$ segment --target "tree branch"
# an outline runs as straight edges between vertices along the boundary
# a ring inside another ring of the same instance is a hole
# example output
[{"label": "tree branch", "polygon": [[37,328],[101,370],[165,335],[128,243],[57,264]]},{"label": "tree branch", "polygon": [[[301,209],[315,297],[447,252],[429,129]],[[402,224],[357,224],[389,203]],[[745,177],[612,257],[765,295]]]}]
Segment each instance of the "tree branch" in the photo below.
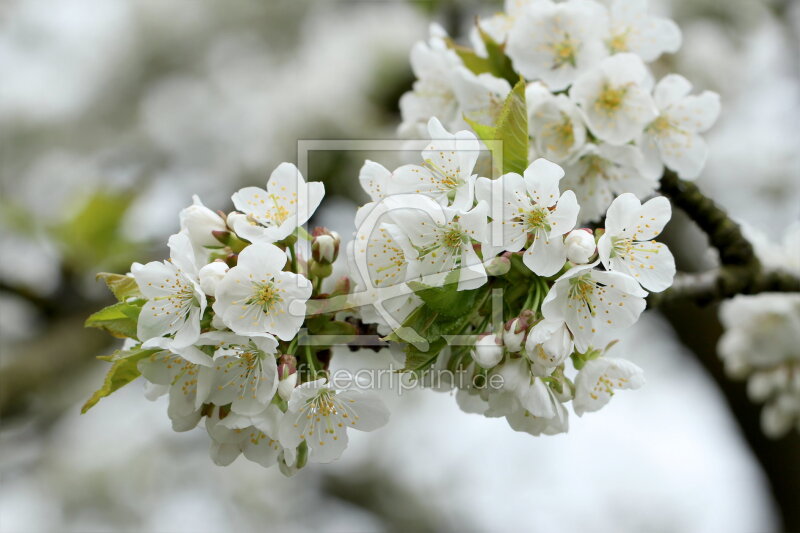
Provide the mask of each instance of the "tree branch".
[{"label": "tree branch", "polygon": [[672,171],[666,170],[661,180],[660,191],[671,200],[674,205],[682,209],[707,235],[711,245],[719,251],[721,265],[746,265],[756,268],[760,266],[751,243],[742,234],[740,226],[729,217],[725,211],[712,200],[703,194],[695,184],[681,179]]},{"label": "tree branch", "polygon": [[651,294],[648,299],[649,306],[657,306],[679,300],[688,300],[700,305],[706,305],[741,294],[750,295],[765,292],[800,292],[800,278],[788,272],[776,270],[764,270],[756,255],[752,245],[744,236],[739,225],[730,218],[725,211],[712,200],[703,194],[695,184],[681,179],[672,171],[666,170],[661,180],[661,192],[686,213],[708,237],[711,245],[718,250],[721,267],[701,273],[682,273],[676,276],[673,286],[662,293]]},{"label": "tree branch", "polygon": [[673,286],[661,293],[652,293],[648,298],[648,307],[655,307],[681,300],[691,301],[702,306],[708,305],[740,294],[745,295],[751,295],[766,292],[800,292],[800,278],[786,272],[774,270],[768,271],[754,270],[749,267],[735,266],[729,266],[698,273],[682,273],[676,276]]}]

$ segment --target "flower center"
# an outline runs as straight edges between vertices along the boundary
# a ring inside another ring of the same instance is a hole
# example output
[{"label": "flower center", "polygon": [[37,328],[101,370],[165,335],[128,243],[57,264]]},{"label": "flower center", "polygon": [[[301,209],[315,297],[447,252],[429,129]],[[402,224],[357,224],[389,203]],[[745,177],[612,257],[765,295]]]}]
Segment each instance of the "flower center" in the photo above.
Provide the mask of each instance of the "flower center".
[{"label": "flower center", "polygon": [[613,114],[620,109],[624,101],[627,91],[627,87],[618,87],[616,88],[606,84],[598,97],[595,101],[595,107],[598,112],[602,112],[609,115]]},{"label": "flower center", "polygon": [[614,35],[607,41],[607,45],[609,49],[612,54],[624,52],[628,50],[627,39],[628,41],[628,30],[624,30]]},{"label": "flower center", "polygon": [[253,305],[261,307],[264,312],[269,312],[275,305],[283,300],[280,294],[281,291],[271,282],[253,282],[255,292],[247,302],[247,305]]},{"label": "flower center", "polygon": [[667,117],[662,115],[657,118],[648,126],[648,130],[657,134],[661,134],[671,129],[672,125]]},{"label": "flower center", "polygon": [[450,248],[459,248],[464,240],[464,236],[459,228],[452,228],[447,230],[442,237],[442,242],[445,247]]},{"label": "flower center", "polygon": [[[612,241],[611,257],[619,257],[622,259],[626,259],[632,262],[636,262],[636,258],[635,253],[644,253],[644,258],[649,260],[651,256],[647,254],[658,254],[659,250],[656,246],[646,247],[654,241],[635,241],[631,239],[627,239],[613,236]],[[639,263],[641,268],[645,268],[645,264]],[[655,267],[650,265],[651,269]]]},{"label": "flower center", "polygon": [[337,415],[339,411],[337,407],[337,403],[334,398],[334,394],[328,390],[324,390],[308,402],[313,414],[324,416]]},{"label": "flower center", "polygon": [[[443,168],[431,159],[425,159],[423,163],[424,167],[431,171],[434,176],[435,180],[439,182],[445,189],[455,189],[461,184],[461,180],[459,179],[460,167],[457,166],[449,170]],[[449,152],[448,162],[453,162],[453,157],[455,157],[455,152]],[[444,158],[446,153],[440,151],[440,156]]]},{"label": "flower center", "polygon": [[565,65],[576,66],[576,59],[578,51],[580,47],[580,42],[574,39],[570,38],[569,34],[565,34],[563,40],[559,42],[550,44],[550,48],[554,56],[553,61],[553,69],[557,69]]},{"label": "flower center", "polygon": [[542,229],[546,231],[550,231],[551,227],[547,219],[550,212],[545,208],[539,207],[535,207],[526,214],[525,221],[530,232],[534,232],[537,230]]},{"label": "flower center", "polygon": [[561,146],[564,150],[571,148],[575,141],[573,123],[566,114],[562,113],[562,121],[549,123],[543,128],[542,137],[544,138],[553,139],[553,143],[547,145],[547,149],[555,151]]},{"label": "flower center", "polygon": [[571,300],[576,300],[581,308],[586,307],[591,315],[595,316],[595,307],[592,301],[595,289],[598,288],[597,284],[591,279],[590,274],[583,274],[569,280],[570,284],[568,295]]}]

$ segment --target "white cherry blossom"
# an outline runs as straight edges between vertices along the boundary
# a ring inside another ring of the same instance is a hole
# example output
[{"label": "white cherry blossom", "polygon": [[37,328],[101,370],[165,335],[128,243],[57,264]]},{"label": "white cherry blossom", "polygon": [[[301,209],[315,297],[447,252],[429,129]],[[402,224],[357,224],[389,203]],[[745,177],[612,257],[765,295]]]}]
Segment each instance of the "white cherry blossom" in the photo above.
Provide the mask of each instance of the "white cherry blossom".
[{"label": "white cherry blossom", "polygon": [[599,220],[606,211],[616,195],[630,192],[642,199],[652,194],[658,186],[657,179],[644,176],[641,170],[643,162],[641,151],[633,145],[615,146],[603,143],[598,145],[588,143],[573,160],[565,165],[565,176],[562,182],[562,188],[574,191],[580,206],[579,222],[584,223]]},{"label": "white cherry blossom", "polygon": [[578,77],[570,90],[570,95],[580,108],[590,131],[598,138],[614,145],[623,145],[638,137],[645,126],[655,119],[658,113],[649,90],[650,74],[639,56],[627,53],[612,56],[604,60],[594,68]]},{"label": "white cherry blossom", "polygon": [[306,183],[296,166],[290,163],[281,163],[272,173],[266,185],[266,190],[256,187],[245,187],[232,195],[233,204],[242,214],[230,214],[227,221],[239,236],[254,243],[274,243],[284,239],[294,232],[297,227],[307,222],[320,203],[324,195],[324,185],[320,182]]},{"label": "white cherry blossom", "polygon": [[[356,278],[360,289],[371,295],[364,297],[369,303],[358,308],[362,318],[366,323],[374,323],[379,325],[379,330],[383,335],[391,332],[390,324],[384,314],[388,313],[395,323],[400,323],[415,309],[420,305],[421,301],[416,295],[407,291],[397,290],[397,296],[392,293],[408,280],[408,262],[417,255],[408,239],[395,224],[379,222],[378,226],[362,239],[358,238],[350,243],[350,259],[355,268],[351,272]],[[360,211],[356,218],[357,225],[361,224],[359,217],[364,211]],[[365,271],[359,271],[359,265],[366,265]],[[362,257],[366,261],[356,261]]]},{"label": "white cherry blossom", "polygon": [[533,139],[533,145],[540,156],[555,162],[561,162],[569,158],[582,148],[586,141],[586,130],[581,114],[573,101],[563,94],[555,95],[541,83],[536,82],[530,84],[526,89],[526,100],[528,112],[529,130]]},{"label": "white cherry blossom", "polygon": [[205,206],[197,195],[193,195],[193,205],[184,208],[179,215],[181,233],[188,235],[195,253],[195,258],[198,265],[208,262],[209,248],[219,248],[222,244],[213,236],[212,231],[227,231],[228,229],[225,221],[221,216]]},{"label": "white cherry blossom", "polygon": [[206,429],[212,442],[210,453],[213,462],[220,466],[226,466],[230,464],[241,454],[246,458],[265,467],[269,467],[275,464],[278,460],[283,448],[277,439],[277,427],[282,414],[277,406],[272,405],[259,416],[260,423],[257,428],[253,423],[253,419],[229,412],[224,418],[220,418],[220,408],[215,409],[213,414],[206,418]]},{"label": "white cherry blossom", "polygon": [[539,0],[505,0],[504,5],[504,11],[495,14],[489,17],[480,18],[472,28],[469,35],[470,43],[478,56],[485,57],[488,55],[485,44],[479,32],[478,27],[497,43],[502,45],[507,42],[509,32],[514,25],[517,17],[522,14],[527,6]]},{"label": "white cherry blossom", "polygon": [[202,335],[198,343],[215,347],[213,362],[212,366],[201,368],[198,379],[202,390],[209,390],[207,401],[219,405],[231,405],[231,410],[239,415],[253,416],[263,411],[269,404],[276,392],[278,383],[275,355],[278,343],[274,336],[246,337],[226,332],[210,332]]},{"label": "white cherry blossom", "polygon": [[575,347],[579,352],[584,352],[589,348],[596,333],[601,329],[627,327],[636,322],[646,305],[645,298],[647,294],[634,279],[627,275],[617,272],[606,272],[593,270],[597,263],[589,265],[573,267],[559,278],[550,290],[542,304],[542,314],[546,320],[564,322],[573,336]]},{"label": "white cherry blossom", "polygon": [[366,159],[364,164],[360,170],[359,177],[359,181],[362,188],[369,196],[372,202],[378,202],[387,196],[390,192],[392,177],[392,172],[379,163]]},{"label": "white cherry blossom", "polygon": [[347,428],[363,431],[373,431],[387,424],[389,412],[375,392],[350,390],[338,391],[334,389],[323,379],[304,383],[294,389],[288,404],[288,409],[281,421],[279,431],[280,443],[287,448],[296,448],[304,439],[310,450],[309,461],[325,463],[338,459],[348,444]]},{"label": "white cherry blossom", "polygon": [[575,397],[573,401],[573,407],[577,415],[581,416],[586,412],[597,411],[609,402],[614,393],[614,389],[639,389],[644,383],[643,370],[629,361],[621,359],[601,357],[587,361],[575,379]]},{"label": "white cherry blossom", "polygon": [[689,81],[677,74],[670,74],[659,81],[654,90],[654,99],[660,115],[645,128],[640,144],[644,155],[645,171],[655,177],[660,177],[663,170],[662,164],[675,171],[683,178],[689,179],[696,178],[704,167],[708,153],[708,148],[704,139],[699,134],[709,129],[715,123],[720,111],[720,100],[718,94],[710,91],[705,91],[699,95],[689,95],[692,87]]},{"label": "white cherry blossom", "polygon": [[443,205],[450,205],[455,209],[466,211],[473,205],[475,177],[473,171],[480,153],[480,143],[472,132],[465,130],[452,134],[446,130],[435,116],[428,122],[428,133],[432,140],[422,153],[423,165],[404,165],[395,170],[390,181],[389,191],[391,195],[407,193],[423,194],[429,196]]},{"label": "white cherry blossom", "polygon": [[389,215],[413,248],[414,257],[406,256],[409,261],[407,275],[410,280],[419,278],[428,285],[437,286],[444,286],[446,276],[454,270],[458,270],[458,290],[474,289],[483,285],[487,280],[487,275],[482,261],[474,250],[474,244],[482,244],[486,242],[487,219],[488,207],[482,202],[468,212],[461,212],[442,206],[425,196],[413,194],[394,196],[386,200],[391,209]]},{"label": "white cherry blossom", "polygon": [[187,431],[194,428],[202,417],[200,409],[207,397],[208,391],[198,388],[198,375],[202,366],[189,361],[184,357],[166,350],[160,350],[139,361],[137,366],[142,375],[148,382],[158,386],[156,396],[168,392],[169,398],[167,413],[171,420],[173,429],[178,432]]},{"label": "white cherry blossom", "polygon": [[609,270],[622,272],[630,275],[646,289],[653,292],[660,292],[672,285],[676,270],[674,258],[667,246],[652,239],[660,234],[671,216],[671,204],[665,197],[656,197],[643,204],[632,194],[626,193],[614,200],[609,208],[605,222],[605,232],[598,242],[598,252],[603,265]]},{"label": "white cherry blossom", "polygon": [[669,19],[648,15],[648,0],[611,0],[609,9],[610,19],[610,34],[607,39],[606,43],[611,53],[633,52],[647,62],[655,61],[662,53],[674,53],[680,48],[682,39],[681,32],[676,23]]},{"label": "white cherry blossom", "polygon": [[303,276],[282,270],[287,262],[287,255],[276,246],[269,244],[254,244],[247,247],[239,254],[237,266],[231,268],[216,288],[216,300],[213,305],[214,311],[230,329],[241,335],[250,336],[262,336],[273,334],[283,340],[291,340],[299,330],[304,320],[306,305],[312,291],[311,282]]},{"label": "white cherry blossom", "polygon": [[495,124],[499,116],[506,98],[511,90],[511,85],[504,79],[498,78],[489,73],[475,74],[461,65],[453,71],[453,86],[463,115],[468,119],[479,124]]},{"label": "white cherry blossom", "polygon": [[525,352],[532,364],[534,374],[542,376],[549,375],[557,367],[573,352],[574,344],[565,323],[560,320],[540,320],[533,328],[528,335],[525,346]]},{"label": "white cherry blossom", "polygon": [[178,348],[188,346],[194,343],[200,335],[200,322],[206,306],[206,297],[200,287],[194,253],[189,237],[185,234],[179,233],[171,236],[169,240],[170,260],[162,262],[151,262],[144,265],[135,262],[131,267],[131,271],[141,292],[147,300],[138,316],[137,337],[143,342],[153,338],[174,334],[173,345]]},{"label": "white cherry blossom", "polygon": [[528,360],[521,357],[509,358],[502,364],[492,369],[492,373],[502,377],[502,387],[498,389],[489,389],[488,399],[489,407],[485,415],[493,417],[502,416],[507,416],[515,412],[524,410],[538,417],[551,418],[556,415],[555,403],[558,403],[553,396],[547,385],[540,377],[532,375]]},{"label": "white cherry blossom", "polygon": [[526,410],[517,410],[505,417],[510,427],[515,431],[528,433],[534,436],[547,435],[554,435],[567,432],[569,427],[568,420],[568,413],[564,405],[554,400],[553,405],[555,411],[555,415],[551,417],[539,417]]},{"label": "white cherry blossom", "polygon": [[431,117],[437,116],[449,127],[464,126],[453,84],[453,70],[462,64],[456,53],[448,48],[444,40],[446,33],[441,27],[432,24],[429,42],[418,42],[413,46],[410,56],[411,67],[417,79],[414,83],[413,89],[402,96],[399,103],[402,119],[399,131],[402,136],[415,138],[424,136],[427,123]]},{"label": "white cherry blossom", "polygon": [[[574,227],[579,208],[573,191],[566,191],[559,196],[559,181],[564,174],[561,167],[544,159],[537,159],[525,170],[524,177],[514,173],[505,174],[496,180],[480,178],[476,186],[478,200],[488,203],[493,220],[489,232],[493,249],[516,252],[522,249],[531,237],[532,242],[525,252],[523,258],[525,265],[538,275],[549,276],[559,272],[567,258],[562,236]],[[499,238],[501,242],[495,242],[494,238]]]},{"label": "white cherry blossom", "polygon": [[586,0],[571,0],[561,3],[555,3],[549,0],[542,0],[530,4],[516,19],[509,33],[506,51],[517,71],[530,80],[540,79],[555,91],[563,90],[575,81],[577,76],[593,66],[607,54],[603,40],[607,37],[608,11],[600,4]]}]

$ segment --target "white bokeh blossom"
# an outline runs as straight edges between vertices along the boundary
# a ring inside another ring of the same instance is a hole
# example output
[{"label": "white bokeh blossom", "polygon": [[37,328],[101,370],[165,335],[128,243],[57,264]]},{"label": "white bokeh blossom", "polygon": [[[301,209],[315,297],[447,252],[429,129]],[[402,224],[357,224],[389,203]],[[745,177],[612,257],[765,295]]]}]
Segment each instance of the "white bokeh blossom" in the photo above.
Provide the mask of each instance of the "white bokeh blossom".
[{"label": "white bokeh blossom", "polygon": [[625,53],[612,56],[604,60],[594,68],[581,75],[570,88],[569,94],[581,109],[587,125],[592,134],[599,139],[615,145],[623,145],[637,138],[645,126],[657,117],[658,112],[650,92],[650,75],[641,58],[634,54]]},{"label": "white bokeh blossom", "polygon": [[692,87],[689,81],[677,74],[670,74],[659,81],[654,90],[654,100],[659,112],[659,116],[645,128],[640,142],[644,157],[644,169],[648,174],[658,178],[662,173],[664,164],[684,179],[692,179],[697,177],[704,167],[708,154],[708,148],[704,139],[699,134],[707,130],[715,123],[720,111],[720,102],[719,95],[711,91],[705,91],[698,95],[689,95]]},{"label": "white bokeh blossom", "polygon": [[541,80],[554,91],[566,89],[582,73],[593,66],[607,54],[604,41],[607,35],[608,13],[604,6],[588,0],[571,0],[561,3],[555,3],[550,0],[541,0],[529,4],[515,20],[508,36],[507,52],[516,70],[530,80]]}]

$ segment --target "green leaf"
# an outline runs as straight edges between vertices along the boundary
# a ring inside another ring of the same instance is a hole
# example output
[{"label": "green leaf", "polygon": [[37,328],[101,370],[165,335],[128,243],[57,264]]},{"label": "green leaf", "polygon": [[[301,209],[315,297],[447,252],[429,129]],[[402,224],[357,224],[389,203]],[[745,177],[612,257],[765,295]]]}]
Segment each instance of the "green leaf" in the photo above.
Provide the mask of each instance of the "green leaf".
[{"label": "green leaf", "polygon": [[[501,141],[501,152],[494,143],[486,143],[492,149],[496,175],[511,172],[522,174],[528,165],[529,142],[527,108],[525,98],[525,80],[519,80],[505,100],[496,125],[479,124],[464,116],[464,118],[483,141]],[[502,155],[502,169],[497,165]]]},{"label": "green leaf", "polygon": [[143,299],[130,302],[121,302],[107,307],[91,315],[85,322],[85,327],[93,327],[105,330],[115,337],[122,338],[126,337],[135,339],[137,334],[137,323],[139,314],[144,303]]},{"label": "green leaf", "polygon": [[134,278],[129,276],[111,273],[101,272],[96,275],[96,279],[102,279],[117,299],[118,301],[123,302],[131,297],[142,298],[142,295]]},{"label": "green leaf", "polygon": [[442,349],[448,345],[444,338],[440,338],[429,345],[427,350],[420,350],[412,344],[408,345],[405,350],[406,356],[403,372],[412,372],[419,375],[435,363]]},{"label": "green leaf", "polygon": [[118,350],[110,356],[101,356],[102,359],[114,362],[105,377],[103,385],[93,394],[81,408],[81,413],[84,414],[92,407],[98,403],[100,399],[108,396],[115,391],[139,377],[138,362],[143,359],[160,350],[154,349],[144,350],[140,348],[136,348],[129,350]]},{"label": "green leaf", "polygon": [[408,283],[409,287],[434,311],[442,315],[449,317],[453,317],[460,316],[466,313],[471,313],[478,291],[477,289],[457,291],[459,273],[456,271],[451,271],[445,279],[445,284],[441,287],[431,287],[419,282],[413,281]]},{"label": "green leaf", "polygon": [[428,307],[423,305],[419,307],[408,316],[400,327],[396,329],[384,339],[390,342],[412,343],[422,350],[427,350],[428,344],[429,330],[434,324],[439,314]]},{"label": "green leaf", "polygon": [[511,60],[505,53],[505,44],[498,43],[477,24],[477,28],[487,50],[489,70],[496,77],[505,79],[513,86],[519,81],[520,77],[514,70]]},{"label": "green leaf", "polygon": [[456,53],[462,61],[465,67],[476,75],[492,72],[492,66],[487,57],[482,57],[476,54],[474,50],[465,46],[456,44],[452,39],[447,39],[446,42],[448,47]]}]

